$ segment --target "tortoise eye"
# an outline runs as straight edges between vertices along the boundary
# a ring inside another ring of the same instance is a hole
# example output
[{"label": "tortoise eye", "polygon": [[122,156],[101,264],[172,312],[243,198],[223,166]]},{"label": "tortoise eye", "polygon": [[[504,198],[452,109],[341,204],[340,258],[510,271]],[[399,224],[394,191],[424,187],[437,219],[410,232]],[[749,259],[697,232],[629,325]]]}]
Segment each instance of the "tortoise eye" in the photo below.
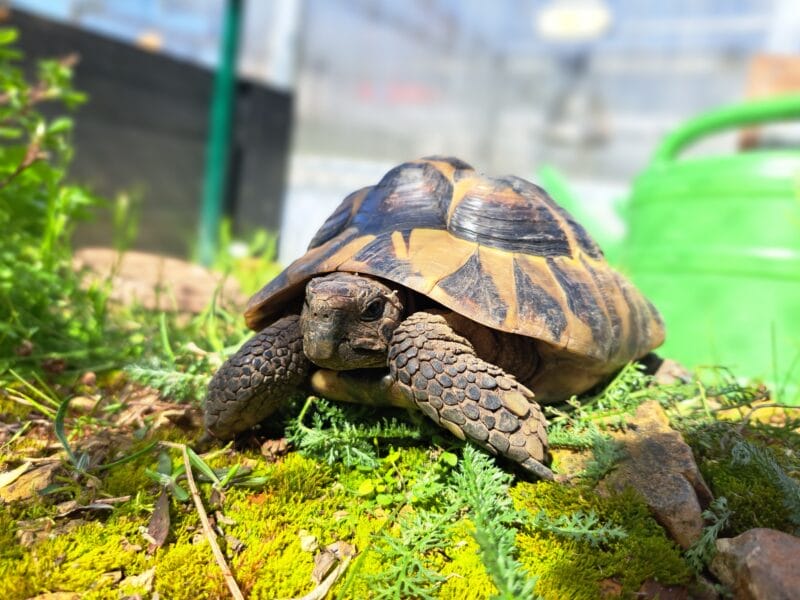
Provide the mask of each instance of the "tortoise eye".
[{"label": "tortoise eye", "polygon": [[372,321],[376,320],[382,316],[385,302],[382,298],[378,298],[371,301],[361,313],[361,320],[366,321]]}]

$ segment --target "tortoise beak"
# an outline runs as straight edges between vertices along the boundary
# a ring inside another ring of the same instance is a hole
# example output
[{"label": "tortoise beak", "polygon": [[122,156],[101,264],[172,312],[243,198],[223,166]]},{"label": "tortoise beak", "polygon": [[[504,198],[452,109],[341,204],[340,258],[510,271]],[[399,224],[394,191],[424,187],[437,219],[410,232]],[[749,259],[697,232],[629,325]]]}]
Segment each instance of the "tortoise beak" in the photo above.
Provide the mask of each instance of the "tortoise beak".
[{"label": "tortoise beak", "polygon": [[311,361],[319,364],[319,361],[325,361],[332,358],[336,353],[338,344],[333,340],[331,335],[324,332],[319,333],[305,333],[303,344],[304,352]]},{"label": "tortoise beak", "polygon": [[302,320],[303,346],[304,352],[311,361],[322,367],[333,367],[333,362],[338,362],[339,345],[341,341],[341,315],[338,311],[327,309],[325,310],[310,310],[304,313]]}]

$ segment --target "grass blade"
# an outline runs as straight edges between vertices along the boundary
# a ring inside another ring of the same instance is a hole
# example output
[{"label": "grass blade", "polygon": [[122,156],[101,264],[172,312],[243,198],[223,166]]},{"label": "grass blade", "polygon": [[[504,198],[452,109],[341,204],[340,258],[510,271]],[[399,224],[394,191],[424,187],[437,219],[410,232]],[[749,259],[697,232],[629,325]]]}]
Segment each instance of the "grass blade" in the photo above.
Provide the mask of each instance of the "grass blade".
[{"label": "grass blade", "polygon": [[213,482],[215,486],[220,486],[220,480],[216,474],[206,462],[190,448],[187,445],[186,449],[191,465],[198,470]]},{"label": "grass blade", "polygon": [[77,459],[70,446],[65,431],[65,419],[71,397],[66,397],[60,404],[54,420],[54,427],[56,436],[64,448],[69,460],[72,464],[77,466],[78,462]]}]

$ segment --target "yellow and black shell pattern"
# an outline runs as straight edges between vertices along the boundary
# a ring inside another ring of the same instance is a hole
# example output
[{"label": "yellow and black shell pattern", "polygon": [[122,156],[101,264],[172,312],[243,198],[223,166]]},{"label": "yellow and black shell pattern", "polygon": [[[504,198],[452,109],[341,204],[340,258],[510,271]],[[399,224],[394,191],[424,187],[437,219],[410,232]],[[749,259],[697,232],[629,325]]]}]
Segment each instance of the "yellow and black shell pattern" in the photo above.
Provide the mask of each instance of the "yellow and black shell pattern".
[{"label": "yellow and black shell pattern", "polygon": [[663,342],[663,324],[657,311],[628,280],[610,268],[598,246],[581,226],[540,187],[516,176],[486,177],[456,158],[433,157],[401,164],[387,173],[377,185],[351,193],[317,232],[307,251],[251,299],[245,314],[248,325],[258,331],[285,312],[302,297],[304,284],[313,277],[335,271],[372,275],[409,288],[487,327],[540,340],[563,352],[603,362],[622,363],[642,356]]}]

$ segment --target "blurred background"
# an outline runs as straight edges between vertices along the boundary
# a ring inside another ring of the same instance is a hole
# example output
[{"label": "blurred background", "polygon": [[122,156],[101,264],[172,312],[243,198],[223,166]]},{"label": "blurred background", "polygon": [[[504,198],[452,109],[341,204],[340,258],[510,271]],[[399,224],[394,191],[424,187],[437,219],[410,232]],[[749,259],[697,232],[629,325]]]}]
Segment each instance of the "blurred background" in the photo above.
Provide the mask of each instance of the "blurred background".
[{"label": "blurred background", "polygon": [[[27,59],[78,52],[76,85],[91,97],[77,115],[74,177],[107,197],[124,191],[138,202],[139,232],[133,247],[184,257],[202,255],[201,219],[207,231],[216,231],[218,214],[230,216],[236,234],[245,238],[258,227],[280,232],[279,259],[285,263],[301,255],[316,229],[349,191],[376,182],[391,165],[430,154],[456,155],[491,175],[511,173],[542,183],[590,229],[615,263],[631,274],[665,313],[676,353],[690,362],[731,361],[741,368],[758,356],[751,374],[769,376],[793,367],[800,353],[800,232],[797,148],[797,101],[745,118],[738,114],[698,127],[668,148],[660,147],[666,135],[692,119],[731,104],[800,90],[800,10],[794,0],[680,0],[664,3],[617,0],[265,0],[13,0],[5,18],[18,28]],[[748,161],[759,184],[743,195],[737,179],[747,168],[703,162],[705,156],[737,155],[765,151],[766,162]],[[110,216],[78,231],[79,245],[111,244]],[[658,170],[679,156],[698,159],[691,173]],[[736,306],[713,311],[715,294],[735,301]],[[737,332],[718,333],[714,318]],[[723,216],[726,203],[737,206],[734,217]],[[695,352],[697,336],[710,341]],[[226,93],[224,73],[234,67]],[[759,131],[740,127],[762,121]],[[741,259],[748,267],[730,272]]]}]

